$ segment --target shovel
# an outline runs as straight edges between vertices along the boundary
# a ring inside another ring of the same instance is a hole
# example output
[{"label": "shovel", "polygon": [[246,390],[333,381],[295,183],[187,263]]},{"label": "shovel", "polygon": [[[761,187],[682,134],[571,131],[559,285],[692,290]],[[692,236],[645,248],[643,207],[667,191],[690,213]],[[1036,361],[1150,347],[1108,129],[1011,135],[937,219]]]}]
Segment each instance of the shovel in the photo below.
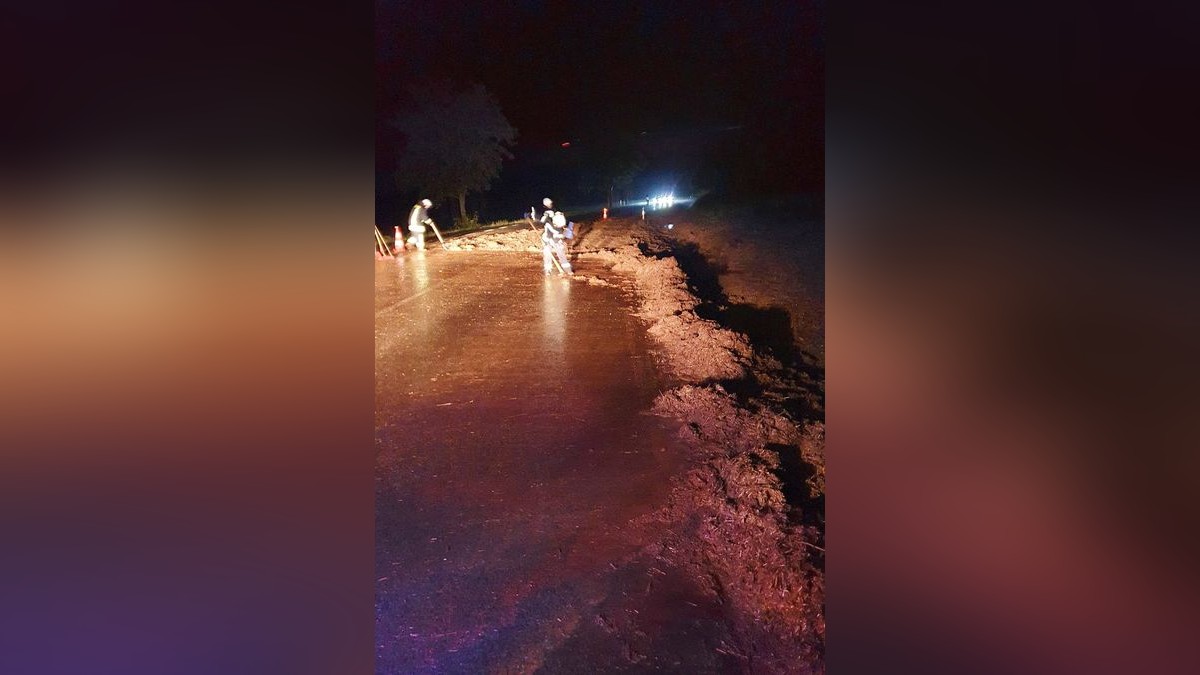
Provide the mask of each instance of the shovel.
[{"label": "shovel", "polygon": [[431,219],[429,223],[435,233],[435,234],[443,248],[445,248],[445,242],[433,221]]}]

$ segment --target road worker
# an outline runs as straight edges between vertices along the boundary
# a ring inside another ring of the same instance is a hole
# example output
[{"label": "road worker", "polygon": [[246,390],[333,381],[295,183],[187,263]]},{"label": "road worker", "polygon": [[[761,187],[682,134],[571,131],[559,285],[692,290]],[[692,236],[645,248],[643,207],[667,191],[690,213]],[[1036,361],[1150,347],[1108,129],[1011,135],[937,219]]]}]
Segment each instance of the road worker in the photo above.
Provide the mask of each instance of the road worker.
[{"label": "road worker", "polygon": [[566,254],[567,222],[565,216],[562,212],[550,212],[551,216],[544,226],[542,235],[543,249],[543,262],[544,274],[549,275],[553,268],[555,256],[556,257],[563,273],[570,275],[574,273]]},{"label": "road worker", "polygon": [[433,221],[428,215],[428,209],[432,207],[432,202],[428,199],[423,199],[414,205],[409,217],[408,225],[410,235],[406,243],[414,245],[419,250],[424,250],[425,246],[424,235],[426,229],[426,225],[432,225]]}]

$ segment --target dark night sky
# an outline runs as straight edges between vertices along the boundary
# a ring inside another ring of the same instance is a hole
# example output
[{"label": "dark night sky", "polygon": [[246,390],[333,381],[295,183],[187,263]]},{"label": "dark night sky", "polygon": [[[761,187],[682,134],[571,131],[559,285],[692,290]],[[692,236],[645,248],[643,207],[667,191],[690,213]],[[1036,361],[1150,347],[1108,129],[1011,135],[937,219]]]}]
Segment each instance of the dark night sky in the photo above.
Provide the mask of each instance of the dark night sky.
[{"label": "dark night sky", "polygon": [[505,114],[520,134],[515,154],[554,146],[566,139],[595,138],[614,132],[669,131],[741,124],[745,156],[756,157],[757,180],[818,190],[823,186],[824,87],[823,0],[745,3],[704,1],[677,3],[613,0],[602,2],[557,2],[521,0],[509,3],[376,0],[377,111],[377,155],[380,170],[386,170],[400,142],[386,124],[403,103],[408,84],[430,77],[481,82],[496,95]]}]

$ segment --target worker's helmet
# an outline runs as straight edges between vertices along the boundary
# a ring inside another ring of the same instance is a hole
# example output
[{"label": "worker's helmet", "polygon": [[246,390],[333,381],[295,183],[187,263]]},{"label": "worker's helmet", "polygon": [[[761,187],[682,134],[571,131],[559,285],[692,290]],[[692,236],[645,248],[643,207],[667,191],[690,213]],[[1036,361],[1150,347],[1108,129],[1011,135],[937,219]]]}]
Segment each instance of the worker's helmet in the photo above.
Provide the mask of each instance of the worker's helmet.
[{"label": "worker's helmet", "polygon": [[421,203],[425,208],[431,208],[432,206],[432,202],[428,199],[423,199],[422,198]]},{"label": "worker's helmet", "polygon": [[552,200],[548,197],[543,199],[543,205],[548,208],[552,206],[553,204]]}]

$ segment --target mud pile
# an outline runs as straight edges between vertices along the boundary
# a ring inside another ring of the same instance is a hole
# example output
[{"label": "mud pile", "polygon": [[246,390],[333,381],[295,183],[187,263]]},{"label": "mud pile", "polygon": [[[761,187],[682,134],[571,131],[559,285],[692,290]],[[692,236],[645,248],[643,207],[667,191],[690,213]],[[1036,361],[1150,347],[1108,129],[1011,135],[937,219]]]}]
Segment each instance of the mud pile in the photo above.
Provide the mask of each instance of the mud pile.
[{"label": "mud pile", "polygon": [[[823,671],[824,619],[823,533],[824,464],[823,378],[802,359],[787,365],[766,350],[756,350],[747,336],[699,314],[721,315],[698,296],[715,280],[689,278],[680,264],[681,242],[671,234],[638,221],[612,220],[584,233],[579,258],[600,260],[632,280],[639,297],[638,312],[661,351],[665,368],[680,384],[659,396],[653,412],[681,422],[680,433],[696,453],[696,465],[675,485],[669,505],[657,515],[665,532],[659,558],[694,570],[694,576],[730,606],[741,655],[755,665],[755,672]],[[769,288],[761,290],[754,300],[788,304],[791,296],[772,294]],[[740,252],[747,258],[766,258],[747,247]],[[751,268],[756,262],[745,258],[737,263]],[[729,299],[719,292],[717,304]]]},{"label": "mud pile", "polygon": [[514,225],[501,230],[458,237],[447,240],[444,249],[454,251],[486,250],[495,251],[541,252],[540,232],[527,225]]}]

